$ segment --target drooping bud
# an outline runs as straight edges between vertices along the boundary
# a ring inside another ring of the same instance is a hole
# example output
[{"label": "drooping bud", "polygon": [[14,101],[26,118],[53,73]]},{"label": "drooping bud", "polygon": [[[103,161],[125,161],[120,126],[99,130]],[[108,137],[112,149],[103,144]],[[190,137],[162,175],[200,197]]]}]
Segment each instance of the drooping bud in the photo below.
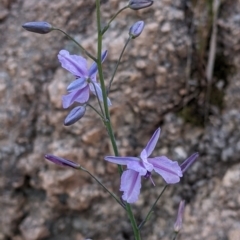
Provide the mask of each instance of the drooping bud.
[{"label": "drooping bud", "polygon": [[183,162],[180,166],[183,174],[184,174],[189,167],[196,161],[199,156],[199,154],[197,153],[195,153],[193,154]]},{"label": "drooping bud", "polygon": [[47,154],[46,153],[45,158],[48,160],[58,165],[71,167],[76,169],[81,167],[80,166],[80,165],[74,162],[67,159],[66,159],[59,157],[49,154]]},{"label": "drooping bud", "polygon": [[129,35],[134,39],[139,36],[142,32],[144,27],[144,23],[143,21],[139,21],[135,23],[131,26],[131,27],[129,31]]},{"label": "drooping bud", "polygon": [[64,122],[65,127],[66,126],[69,126],[73,124],[79,120],[84,116],[86,109],[86,105],[82,105],[84,106],[80,106],[73,108],[67,116]]},{"label": "drooping bud", "polygon": [[176,221],[174,225],[174,230],[177,234],[179,232],[182,227],[183,222],[183,218],[185,205],[185,201],[182,200],[179,205],[177,217]]},{"label": "drooping bud", "polygon": [[53,30],[53,26],[50,23],[46,22],[38,21],[40,22],[28,22],[22,25],[23,28],[28,31],[41,34],[45,34],[51,32]]},{"label": "drooping bud", "polygon": [[149,0],[130,0],[129,3],[129,8],[134,9],[132,10],[137,10],[149,7],[150,6],[153,4],[153,1]]}]

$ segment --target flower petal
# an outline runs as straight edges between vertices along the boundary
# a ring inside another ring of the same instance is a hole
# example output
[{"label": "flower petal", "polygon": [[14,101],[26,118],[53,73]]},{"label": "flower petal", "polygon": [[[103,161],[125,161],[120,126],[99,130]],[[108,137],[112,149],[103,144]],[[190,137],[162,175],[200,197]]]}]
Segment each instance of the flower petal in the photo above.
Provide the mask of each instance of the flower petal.
[{"label": "flower petal", "polygon": [[[91,77],[94,75],[95,76],[98,70],[96,62],[94,62],[91,66],[88,72],[88,76]],[[107,50],[106,50],[102,52],[101,56],[101,60],[103,63],[106,58],[107,54]]]},{"label": "flower petal", "polygon": [[153,170],[153,166],[152,164],[148,162],[147,158],[147,154],[146,149],[143,149],[140,155],[141,160],[142,158],[142,163],[146,170],[150,172]]},{"label": "flower petal", "polygon": [[83,88],[88,84],[85,77],[80,77],[82,78],[79,78],[73,81],[73,82],[68,85],[67,90],[69,92],[71,92],[78,89],[79,90]]},{"label": "flower petal", "polygon": [[75,102],[84,103],[88,101],[89,97],[89,87],[88,84],[85,88],[78,90],[74,91],[67,95],[63,95],[62,98],[62,100],[63,108],[67,108]]},{"label": "flower petal", "polygon": [[70,72],[74,75],[78,77],[84,77],[88,75],[87,63],[86,59],[80,56],[74,55],[70,55],[68,51],[64,50],[61,50],[58,55],[58,58],[61,63],[62,67],[69,71]]},{"label": "flower petal", "polygon": [[149,158],[148,157],[148,161],[153,164],[154,169],[157,173],[161,175],[168,184],[172,184],[176,183],[180,181],[180,177],[182,177],[182,172],[180,167],[176,161],[173,161],[164,156],[159,156],[161,157]]},{"label": "flower petal", "polygon": [[160,135],[160,131],[161,131],[159,127],[154,133],[150,140],[149,141],[146,147],[145,146],[146,153],[147,151],[147,156],[150,156],[156,145]]},{"label": "flower petal", "polygon": [[130,162],[134,161],[136,162],[140,162],[139,158],[133,157],[120,157],[110,156],[106,156],[104,159],[107,161],[118,164],[122,165],[126,165]]},{"label": "flower petal", "polygon": [[124,192],[122,197],[123,199],[124,200],[129,203],[133,203],[137,201],[138,199],[138,195],[140,194],[141,184],[141,177],[139,173],[133,170],[128,170],[124,171],[121,177],[121,182],[120,191],[122,191]]},{"label": "flower petal", "polygon": [[110,156],[106,156],[104,159],[107,161],[117,164],[123,165],[127,165],[127,168],[135,171],[140,173],[141,177],[142,176],[146,175],[147,171],[147,169],[143,166],[142,162],[139,158],[135,157],[120,157]]},{"label": "flower petal", "polygon": [[[147,173],[148,170],[144,165],[143,163],[139,158],[138,161],[134,161],[128,162],[127,167],[129,169],[133,170],[137,172],[142,176],[145,176]],[[152,172],[153,167],[151,163],[151,165],[152,166],[151,170]]]},{"label": "flower petal", "polygon": [[[91,92],[99,98],[101,102],[102,101],[103,102],[102,90],[99,83],[96,83],[92,82],[89,84]],[[112,105],[110,100],[111,99],[107,98],[108,106],[111,106]],[[95,90],[96,87],[96,92]]]}]

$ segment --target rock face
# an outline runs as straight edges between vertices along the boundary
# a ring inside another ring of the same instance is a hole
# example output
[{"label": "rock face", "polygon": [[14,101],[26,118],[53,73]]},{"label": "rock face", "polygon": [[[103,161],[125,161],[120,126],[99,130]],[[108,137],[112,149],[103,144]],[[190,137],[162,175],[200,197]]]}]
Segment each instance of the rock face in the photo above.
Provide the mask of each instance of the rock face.
[{"label": "rock face", "polygon": [[[186,201],[185,224],[179,239],[228,239],[233,240],[240,239],[240,192],[239,188],[240,172],[239,160],[240,152],[240,70],[240,2],[236,0],[226,0],[221,3],[217,20],[216,58],[210,98],[204,97],[208,88],[205,78],[205,67],[207,63],[212,25],[208,1],[196,1],[165,0],[155,1],[152,7],[139,11],[125,10],[112,23],[103,41],[104,48],[108,50],[108,56],[104,64],[104,76],[108,84],[119,55],[128,37],[128,29],[135,21],[145,20],[145,28],[142,34],[130,43],[123,57],[109,95],[113,104],[111,108],[112,121],[119,149],[121,155],[138,155],[156,128],[161,125],[162,131],[160,140],[154,153],[156,156],[163,154],[180,162],[197,150],[201,156],[198,162],[188,171],[179,185],[170,187],[160,201],[150,221],[142,230],[142,237],[149,240],[170,239],[178,204],[183,197]],[[59,66],[57,55],[61,49],[66,49],[72,54],[81,54],[77,46],[59,32],[54,32],[44,35],[35,34],[24,31],[20,26],[25,22],[43,20],[65,30],[93,54],[96,55],[96,39],[95,0],[83,1],[46,0],[19,1],[3,0],[0,4],[0,203],[0,240],[74,239],[79,240],[88,238],[111,240],[134,239],[125,213],[121,209],[96,182],[84,173],[52,165],[44,160],[44,154],[49,153],[76,161],[98,177],[108,187],[118,194],[119,182],[117,168],[112,164],[104,162],[103,156],[112,152],[104,127],[97,115],[89,107],[85,115],[75,126],[63,127],[63,121],[69,110],[63,110],[61,103],[61,95],[66,94],[66,86],[73,80],[73,76]],[[161,179],[153,175],[156,187],[152,186],[150,182],[144,181],[139,201],[132,207],[140,222],[161,190],[164,183]],[[102,22],[106,23],[115,12],[125,5],[127,1],[108,0],[102,2]],[[91,104],[97,105],[96,98],[91,98]],[[204,110],[209,106],[208,113]],[[204,114],[206,121],[203,125]]]}]

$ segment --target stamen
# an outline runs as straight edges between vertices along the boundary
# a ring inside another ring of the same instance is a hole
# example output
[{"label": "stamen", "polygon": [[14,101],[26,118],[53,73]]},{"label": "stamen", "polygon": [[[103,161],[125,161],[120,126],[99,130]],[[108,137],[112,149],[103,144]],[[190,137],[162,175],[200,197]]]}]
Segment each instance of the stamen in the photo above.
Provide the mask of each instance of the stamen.
[{"label": "stamen", "polygon": [[153,185],[154,187],[155,185],[155,184],[151,176],[149,177]]}]

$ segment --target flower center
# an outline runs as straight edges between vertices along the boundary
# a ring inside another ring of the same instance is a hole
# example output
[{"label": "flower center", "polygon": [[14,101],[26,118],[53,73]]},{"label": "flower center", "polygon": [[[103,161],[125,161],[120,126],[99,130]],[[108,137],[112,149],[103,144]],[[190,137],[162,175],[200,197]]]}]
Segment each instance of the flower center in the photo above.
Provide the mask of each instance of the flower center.
[{"label": "flower center", "polygon": [[146,176],[145,174],[144,178],[147,179],[151,177],[151,172],[147,171]]},{"label": "flower center", "polygon": [[89,78],[86,78],[86,81],[89,85],[91,82],[91,78],[87,77]]},{"label": "flower center", "polygon": [[155,184],[151,176],[151,172],[147,171],[146,176],[145,174],[144,178],[147,179],[149,178],[154,186],[155,186]]}]

